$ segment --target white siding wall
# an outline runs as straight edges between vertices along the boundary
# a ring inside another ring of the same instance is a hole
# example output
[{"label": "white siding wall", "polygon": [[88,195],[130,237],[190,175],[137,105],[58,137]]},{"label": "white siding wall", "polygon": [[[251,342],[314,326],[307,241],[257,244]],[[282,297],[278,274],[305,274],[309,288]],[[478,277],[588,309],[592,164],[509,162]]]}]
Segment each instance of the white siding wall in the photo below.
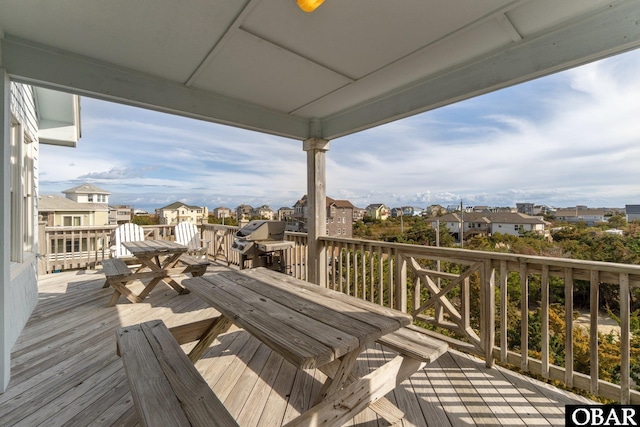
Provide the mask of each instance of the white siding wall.
[{"label": "white siding wall", "polygon": [[[10,262],[10,206],[9,188],[10,150],[6,150],[10,143],[10,134],[6,128],[10,128],[12,119],[21,124],[25,138],[31,141],[32,146],[34,190],[32,200],[37,204],[38,184],[38,133],[33,91],[30,86],[12,83],[7,85],[8,80],[4,72],[0,72],[4,81],[0,85],[0,93],[4,94],[1,108],[2,116],[2,140],[3,202],[2,228],[5,239],[1,248],[2,260],[0,266],[2,274],[2,304],[0,308],[3,321],[0,323],[2,338],[0,353],[1,368],[0,375],[0,392],[5,390],[10,377],[10,353],[12,347],[34,308],[37,302],[37,270],[35,253],[37,253],[37,240],[34,243],[32,251],[23,255],[22,262]],[[37,239],[37,209],[33,208],[33,237]]]}]

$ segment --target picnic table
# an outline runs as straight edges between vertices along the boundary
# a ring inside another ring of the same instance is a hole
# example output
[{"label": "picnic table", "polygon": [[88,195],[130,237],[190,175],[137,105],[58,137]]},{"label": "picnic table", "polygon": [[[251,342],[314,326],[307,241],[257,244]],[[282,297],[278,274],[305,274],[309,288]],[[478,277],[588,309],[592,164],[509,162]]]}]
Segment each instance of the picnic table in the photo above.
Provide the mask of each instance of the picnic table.
[{"label": "picnic table", "polygon": [[[318,368],[328,376],[311,408],[289,424],[294,425],[341,425],[369,406],[384,418],[396,422],[403,414],[383,396],[424,365],[425,360],[400,355],[361,379],[354,369],[357,358],[367,345],[391,335],[413,322],[409,315],[315,285],[263,268],[223,272],[184,280],[183,285],[222,314],[222,320],[198,344],[201,348],[208,347],[218,334],[225,332],[232,323],[239,326],[264,343],[298,368]],[[431,357],[435,357],[446,350],[446,345]]]},{"label": "picnic table", "polygon": [[[158,283],[163,282],[174,289],[179,294],[184,294],[190,292],[174,280],[171,276],[195,271],[200,264],[205,268],[197,271],[203,273],[209,261],[195,261],[186,254],[188,247],[174,242],[162,240],[148,240],[144,241],[126,242],[121,243],[134,256],[137,267],[131,268],[122,260],[117,258],[103,260],[103,267],[106,277],[105,287],[112,286],[115,290],[108,307],[116,304],[121,294],[129,300],[134,303],[142,302]],[[140,294],[136,295],[126,285],[135,280],[144,280],[150,280]]]}]

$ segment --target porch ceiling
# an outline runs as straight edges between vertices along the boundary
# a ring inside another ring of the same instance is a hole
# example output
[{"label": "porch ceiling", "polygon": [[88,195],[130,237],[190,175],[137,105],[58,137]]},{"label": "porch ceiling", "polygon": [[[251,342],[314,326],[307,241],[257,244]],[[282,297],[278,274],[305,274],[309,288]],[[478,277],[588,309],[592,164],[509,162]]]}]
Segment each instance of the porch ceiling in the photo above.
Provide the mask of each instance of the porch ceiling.
[{"label": "porch ceiling", "polygon": [[303,13],[292,0],[215,0],[184,2],[165,0],[56,0],[1,0],[0,5],[0,64],[14,80],[299,139],[318,137],[331,139],[604,57],[640,46],[640,0],[611,1],[599,0],[407,0],[328,0],[313,13]]}]

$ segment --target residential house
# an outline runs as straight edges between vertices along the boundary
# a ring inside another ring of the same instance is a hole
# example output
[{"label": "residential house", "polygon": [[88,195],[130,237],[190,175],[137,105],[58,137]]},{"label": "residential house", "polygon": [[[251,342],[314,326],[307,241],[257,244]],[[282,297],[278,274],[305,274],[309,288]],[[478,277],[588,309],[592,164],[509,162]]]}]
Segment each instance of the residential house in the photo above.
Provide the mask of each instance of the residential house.
[{"label": "residential house", "polygon": [[447,208],[443,207],[442,206],[438,204],[434,204],[427,207],[423,212],[423,216],[424,216],[432,217],[441,216],[447,213]]},{"label": "residential house", "polygon": [[396,208],[391,208],[390,210],[392,219],[393,218],[397,218],[403,215],[403,212],[402,208],[398,207]]},{"label": "residential house", "polygon": [[115,206],[109,206],[109,224],[121,224],[131,222],[134,215],[134,210],[132,206],[124,205],[117,205]]},{"label": "residential house", "polygon": [[360,208],[354,206],[353,213],[353,218],[354,222],[356,221],[363,220],[363,219],[366,214],[366,209]]},{"label": "residential house", "polygon": [[366,207],[366,215],[374,219],[387,220],[391,215],[391,211],[388,207],[383,204],[371,204]]},{"label": "residential house", "polygon": [[326,220],[327,224],[326,229],[328,236],[349,237],[349,238],[353,236],[353,215],[354,207],[352,203],[347,200],[334,200],[327,196],[327,216]]},{"label": "residential house", "polygon": [[[326,196],[326,233],[328,236],[353,237],[353,213],[354,207],[352,203],[347,200],[336,200]],[[297,221],[297,226],[295,231],[307,232],[308,214],[307,196],[305,194],[294,206],[293,218]]]},{"label": "residential house", "polygon": [[[546,229],[549,223],[540,218],[518,213],[507,212],[495,213],[478,213],[474,212],[461,214],[459,212],[447,214],[437,219],[441,224],[445,224],[449,231],[459,241],[461,226],[464,234],[464,240],[477,235],[485,235],[489,236],[498,233],[519,236],[523,232],[530,231],[548,237],[550,232]],[[436,218],[430,221],[432,227],[436,227]]]},{"label": "residential house", "polygon": [[605,216],[606,212],[604,208],[588,208],[585,206],[570,207],[572,208],[557,209],[555,216],[557,220],[572,223],[583,222],[590,226],[592,226],[598,223],[602,223],[606,222]]},{"label": "residential house", "polygon": [[290,222],[290,221],[294,214],[295,210],[294,208],[286,207],[282,207],[278,209],[277,214],[277,219],[280,221]]},{"label": "residential house", "polygon": [[236,218],[239,221],[247,221],[251,219],[254,210],[253,207],[249,205],[242,204],[238,206],[235,208]]},{"label": "residential house", "polygon": [[516,203],[516,208],[518,213],[520,213],[528,215],[534,215],[534,207],[535,207],[534,203]]},{"label": "residential house", "polygon": [[422,216],[423,212],[424,211],[420,208],[415,207],[411,206],[405,206],[403,207],[402,208],[403,216],[407,217],[410,216]]},{"label": "residential house", "polygon": [[640,205],[625,205],[626,220],[629,222],[631,221],[640,220]]},{"label": "residential house", "polygon": [[273,220],[275,216],[274,211],[270,207],[266,205],[263,205],[259,207],[254,209],[253,208],[252,216],[257,217],[261,219],[268,220]]},{"label": "residential house", "polygon": [[175,202],[162,208],[156,209],[156,214],[158,217],[160,224],[171,225],[175,225],[183,221],[187,221],[196,224],[208,223],[208,208],[204,207],[188,205],[181,202]]},{"label": "residential house", "polygon": [[38,196],[38,206],[39,216],[42,222],[47,226],[63,226],[70,227],[106,225],[110,225],[109,216],[109,210],[108,205],[100,203],[81,203],[59,195],[47,195]]},{"label": "residential house", "polygon": [[66,197],[79,203],[94,203],[103,204],[108,206],[110,192],[102,189],[90,183],[86,183],[63,191],[61,192],[66,195]]},{"label": "residential house", "polygon": [[79,98],[74,95],[12,82],[0,65],[0,93],[4,94],[4,101],[0,106],[0,134],[4,149],[0,151],[0,170],[4,170],[2,191],[4,202],[0,204],[0,222],[3,226],[3,238],[0,247],[0,324],[0,392],[6,390],[10,377],[10,355],[17,338],[35,307],[38,300],[38,288],[37,279],[38,269],[37,256],[39,249],[37,236],[39,181],[37,171],[40,144],[75,147],[80,137],[80,113]]},{"label": "residential house", "polygon": [[219,219],[227,218],[231,218],[233,212],[230,208],[224,207],[218,207],[214,209],[213,210],[213,214],[214,218]]}]

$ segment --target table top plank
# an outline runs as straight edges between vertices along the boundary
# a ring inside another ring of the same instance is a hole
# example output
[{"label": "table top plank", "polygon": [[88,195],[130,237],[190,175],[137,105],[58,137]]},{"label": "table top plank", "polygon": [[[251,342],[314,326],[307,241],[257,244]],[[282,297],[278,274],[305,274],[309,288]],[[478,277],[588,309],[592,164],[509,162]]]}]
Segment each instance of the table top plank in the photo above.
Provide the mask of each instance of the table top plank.
[{"label": "table top plank", "polygon": [[[336,358],[343,356],[360,346],[360,339],[351,332],[347,332],[309,316],[284,304],[281,299],[266,298],[254,288],[238,286],[238,282],[219,277],[216,286],[233,295],[262,312],[268,314],[283,325],[289,326],[314,339],[332,349]],[[334,313],[326,313],[320,318],[325,318],[327,314],[336,314]],[[294,307],[301,304],[293,303]]]},{"label": "table top plank", "polygon": [[144,240],[146,241],[124,242],[121,244],[136,257],[145,256],[150,257],[158,255],[180,253],[184,253],[188,251],[188,247],[175,242],[160,240]]},{"label": "table top plank", "polygon": [[[274,286],[297,293],[303,297],[313,298],[314,293],[323,297],[320,301],[326,301],[328,308],[335,309],[349,316],[379,327],[383,335],[413,323],[412,315],[385,307],[316,285],[265,268],[249,269],[241,271],[247,277],[254,277],[258,280],[265,280]],[[240,272],[222,272],[228,277],[233,277]]]},{"label": "table top plank", "polygon": [[224,272],[184,280],[183,285],[219,311],[237,325],[247,330],[298,367],[315,367],[323,365],[385,335],[411,323],[411,317],[407,314],[313,285],[280,273],[271,272],[263,268],[247,270]]},{"label": "table top plank", "polygon": [[[358,314],[353,313],[353,307],[338,301],[331,301],[331,306],[327,305],[326,298],[318,298],[316,293],[302,292],[287,285],[282,287],[275,283],[268,287],[256,286],[257,277],[249,276],[238,277],[234,276],[227,279],[232,281],[237,285],[251,289],[260,294],[277,301],[281,304],[306,316],[340,330],[360,337],[360,345],[365,344],[361,341],[376,339],[383,335],[383,331],[392,320],[381,321],[375,316],[370,316],[368,312],[362,311]],[[376,320],[383,325],[375,324]],[[223,272],[221,276],[226,277]]]},{"label": "table top plank", "polygon": [[282,322],[270,313],[260,310],[254,305],[249,304],[242,298],[227,292],[209,281],[212,275],[186,279],[183,283],[190,291],[197,295],[228,318],[235,324],[249,331],[253,335],[272,348],[296,366],[304,368],[311,368],[325,364],[335,359],[336,357],[333,349],[319,342],[313,338]]}]

